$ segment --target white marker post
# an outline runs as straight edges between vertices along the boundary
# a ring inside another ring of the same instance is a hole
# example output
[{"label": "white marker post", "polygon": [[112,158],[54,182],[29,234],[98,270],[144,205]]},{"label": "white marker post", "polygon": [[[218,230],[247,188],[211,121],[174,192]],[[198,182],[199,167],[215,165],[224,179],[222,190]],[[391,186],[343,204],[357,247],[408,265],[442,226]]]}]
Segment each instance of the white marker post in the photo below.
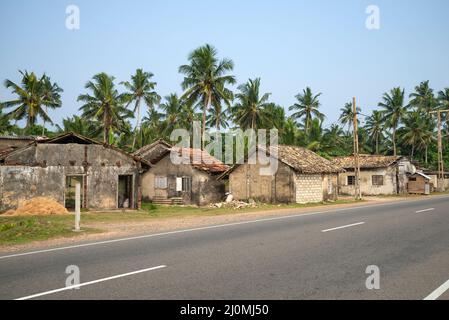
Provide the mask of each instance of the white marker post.
[{"label": "white marker post", "polygon": [[73,231],[79,232],[80,230],[80,208],[81,202],[80,204],[81,187],[80,183],[76,183],[75,190],[75,230]]}]

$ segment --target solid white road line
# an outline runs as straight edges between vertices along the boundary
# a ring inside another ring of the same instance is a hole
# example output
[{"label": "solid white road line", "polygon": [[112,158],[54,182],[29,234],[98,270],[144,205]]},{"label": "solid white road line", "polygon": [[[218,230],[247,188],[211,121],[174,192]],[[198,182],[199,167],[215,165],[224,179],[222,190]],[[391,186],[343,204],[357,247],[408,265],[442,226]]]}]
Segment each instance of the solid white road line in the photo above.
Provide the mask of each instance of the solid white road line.
[{"label": "solid white road line", "polygon": [[341,229],[346,228],[347,228],[360,225],[365,224],[365,222],[358,222],[360,223],[356,223],[348,225],[337,227],[329,229],[323,230],[320,232],[327,232]]},{"label": "solid white road line", "polygon": [[16,299],[14,300],[26,300],[42,296],[48,295],[59,292],[73,289],[81,287],[111,280],[137,274],[164,268],[167,266],[165,265],[161,265],[159,266],[153,267],[135,271],[127,273],[109,277],[96,280],[78,284],[44,292],[31,295]]},{"label": "solid white road line", "polygon": [[427,212],[435,210],[435,208],[431,208],[427,209],[421,210],[414,212],[416,213],[420,213]]},{"label": "solid white road line", "polygon": [[449,280],[447,281],[434,291],[431,294],[424,298],[424,300],[435,300],[437,299],[449,289]]},{"label": "solid white road line", "polygon": [[[264,222],[286,219],[291,219],[300,217],[344,211],[348,211],[385,206],[404,203],[406,200],[403,201],[393,202],[371,205],[358,206],[338,209],[332,209],[325,211],[283,216],[278,217],[261,219],[245,221],[233,223],[186,229],[179,230],[161,233],[138,236],[115,239],[96,242],[82,244],[69,246],[59,247],[48,249],[39,250],[15,254],[0,256],[0,259],[3,259],[49,252],[71,249],[91,246],[126,241],[155,237],[174,234],[191,232],[212,229],[248,224]],[[436,196],[432,199],[447,198],[447,196]],[[416,200],[411,200],[406,202],[415,202],[424,201],[421,199]]]}]

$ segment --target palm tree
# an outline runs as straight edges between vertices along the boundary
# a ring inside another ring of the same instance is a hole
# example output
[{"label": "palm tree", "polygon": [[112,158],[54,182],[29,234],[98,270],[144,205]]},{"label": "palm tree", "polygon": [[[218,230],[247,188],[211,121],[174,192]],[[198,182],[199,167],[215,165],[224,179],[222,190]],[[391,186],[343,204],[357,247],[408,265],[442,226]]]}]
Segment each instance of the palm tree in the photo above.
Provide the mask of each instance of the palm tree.
[{"label": "palm tree", "polygon": [[292,115],[292,119],[298,120],[304,118],[304,125],[306,134],[308,134],[311,127],[311,123],[314,117],[322,121],[324,120],[325,116],[318,109],[320,105],[319,99],[318,99],[321,95],[321,93],[314,95],[308,86],[303,92],[295,96],[298,102],[289,107],[289,111],[295,111]]},{"label": "palm tree", "polygon": [[299,131],[296,124],[293,119],[290,116],[285,122],[282,134],[280,136],[280,143],[284,144],[285,145],[296,145],[298,141]]},{"label": "palm tree", "polygon": [[324,143],[324,138],[321,119],[316,118],[311,121],[311,125],[309,133],[307,136],[307,149],[311,150],[316,152],[323,151]]},{"label": "palm tree", "polygon": [[441,109],[449,109],[449,88],[444,88],[444,90],[439,91],[438,96],[438,102]]},{"label": "palm tree", "polygon": [[262,126],[268,122],[269,115],[266,110],[270,104],[268,101],[271,93],[260,94],[260,77],[253,80],[249,79],[247,83],[237,86],[239,91],[236,95],[237,103],[233,106],[232,111],[234,121],[242,130],[251,129],[256,129]]},{"label": "palm tree", "polygon": [[[229,59],[218,60],[217,55],[217,50],[212,46],[208,44],[198,48],[191,53],[188,58],[190,64],[179,66],[179,72],[185,76],[181,86],[185,91],[181,98],[186,100],[187,104],[192,105],[201,100],[203,109],[201,135],[203,138],[205,130],[207,110],[211,104],[218,101],[222,101],[229,106],[231,105],[231,96],[230,91],[226,89],[226,85],[235,84],[235,77],[226,73],[233,71],[234,63]],[[204,148],[204,141],[202,141],[202,148]]]},{"label": "palm tree", "polygon": [[413,160],[414,155],[416,149],[420,149],[425,148],[426,144],[426,140],[427,130],[425,121],[421,112],[417,111],[413,111],[408,113],[403,119],[403,123],[404,125],[401,129],[401,136],[402,143],[411,147],[411,159]]},{"label": "palm tree", "polygon": [[264,129],[276,128],[279,132],[280,135],[282,135],[283,128],[285,124],[285,111],[283,107],[274,103],[270,103],[266,106],[265,110],[270,116],[268,117],[267,122],[262,125],[266,128]]},{"label": "palm tree", "polygon": [[17,96],[15,99],[1,103],[4,108],[15,108],[7,114],[8,118],[18,121],[26,118],[25,132],[32,126],[35,125],[38,117],[42,118],[44,122],[48,122],[53,123],[51,119],[43,107],[47,107],[53,109],[61,106],[61,103],[59,94],[63,90],[55,83],[52,84],[49,78],[45,75],[39,79],[33,72],[30,73],[26,71],[25,72],[19,71],[22,76],[21,85],[16,84],[10,80],[5,80],[4,84],[7,89],[11,89],[13,94]]},{"label": "palm tree", "polygon": [[324,150],[329,153],[336,156],[339,155],[338,152],[343,148],[345,144],[344,133],[343,129],[337,124],[332,124],[330,127],[324,130],[323,141]]},{"label": "palm tree", "polygon": [[383,137],[384,125],[384,117],[382,113],[382,112],[376,110],[374,111],[373,111],[372,115],[366,118],[366,123],[365,128],[370,137],[371,141],[374,141],[375,145],[375,153],[379,155],[379,142],[382,137]]},{"label": "palm tree", "polygon": [[[348,126],[348,134],[352,130],[354,123],[354,118],[353,103],[349,102],[344,105],[344,107],[340,109],[341,113],[339,119],[340,123],[344,126]],[[361,107],[356,107],[356,111],[358,115],[361,111]],[[357,120],[358,125],[359,124],[360,120]]]},{"label": "palm tree", "polygon": [[[233,92],[226,88],[225,89],[223,86],[216,91],[223,94],[224,96],[216,93],[212,95],[211,100],[211,105],[212,107],[209,112],[208,119],[206,124],[210,127],[215,126],[219,132],[221,126],[225,128],[228,127],[227,119],[228,117],[228,109],[231,105],[230,104],[234,98]],[[199,104],[201,106],[202,102],[201,100]],[[222,105],[224,101],[224,106]]]},{"label": "palm tree", "polygon": [[59,132],[73,132],[87,137],[96,138],[100,135],[101,131],[101,127],[96,120],[92,121],[91,119],[86,119],[76,115],[72,117],[65,118],[62,120],[63,128],[57,126]]},{"label": "palm tree", "polygon": [[181,121],[182,113],[182,107],[183,103],[175,93],[172,93],[164,98],[165,102],[160,105],[161,110],[164,111],[165,121],[165,130],[168,135],[175,129],[180,127],[179,125]]},{"label": "palm tree", "polygon": [[129,92],[127,94],[128,103],[126,107],[133,102],[135,103],[133,111],[134,113],[137,112],[137,118],[132,146],[132,150],[134,150],[136,140],[136,136],[141,123],[141,104],[143,100],[149,108],[153,108],[160,101],[161,97],[155,92],[156,82],[152,82],[151,79],[154,75],[150,72],[145,72],[141,69],[137,69],[135,74],[131,76],[131,82],[126,81],[122,83]]},{"label": "palm tree", "polygon": [[2,113],[2,109],[0,105],[0,135],[9,135],[17,131],[17,127],[16,126],[11,124],[8,116]]},{"label": "palm tree", "polygon": [[226,128],[229,126],[228,121],[228,111],[227,109],[223,110],[222,109],[221,105],[216,105],[213,107],[213,111],[208,114],[207,117],[206,125],[210,127],[216,126],[214,127],[220,132],[220,128]]},{"label": "palm tree", "polygon": [[126,127],[125,119],[133,117],[133,113],[124,106],[127,101],[127,96],[118,92],[114,83],[115,78],[104,73],[100,73],[93,76],[93,80],[88,82],[84,87],[92,93],[79,95],[77,100],[82,102],[85,104],[79,109],[83,112],[82,115],[85,119],[95,119],[101,121],[103,128],[103,143],[111,143],[110,134],[115,130],[119,132],[122,129]]},{"label": "palm tree", "polygon": [[[61,98],[60,94],[64,91],[56,84],[58,83],[52,83],[49,77],[44,74],[42,78],[41,79],[43,87],[43,93],[42,91],[45,110],[45,112],[48,113],[48,108],[50,108],[54,109],[62,106]],[[45,129],[45,118],[44,121],[42,135],[44,135]]]},{"label": "palm tree", "polygon": [[406,114],[408,106],[404,104],[404,90],[398,87],[392,89],[389,93],[384,93],[382,100],[384,100],[377,105],[384,109],[384,120],[387,126],[392,129],[393,133],[392,136],[393,148],[393,152],[395,156],[397,155],[396,134],[397,129],[402,120]]},{"label": "palm tree", "polygon": [[415,87],[415,91],[409,95],[410,101],[410,105],[416,108],[417,111],[423,112],[427,115],[432,111],[433,111],[437,104],[433,91],[429,86],[429,81],[425,81],[420,83],[420,85]]},{"label": "palm tree", "polygon": [[164,128],[166,124],[164,120],[164,115],[156,108],[147,108],[147,112],[146,116],[142,120],[142,126],[138,137],[140,137],[140,147],[145,146],[144,141],[150,141],[160,138],[168,138],[164,134],[166,130]]}]

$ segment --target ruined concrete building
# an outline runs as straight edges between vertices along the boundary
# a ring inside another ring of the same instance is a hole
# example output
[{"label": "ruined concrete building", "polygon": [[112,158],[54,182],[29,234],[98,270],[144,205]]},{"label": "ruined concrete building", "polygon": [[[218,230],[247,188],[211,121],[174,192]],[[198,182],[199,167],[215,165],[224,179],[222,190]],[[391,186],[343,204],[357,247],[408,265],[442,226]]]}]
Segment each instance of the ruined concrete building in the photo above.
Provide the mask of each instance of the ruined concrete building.
[{"label": "ruined concrete building", "polygon": [[[225,193],[225,185],[223,181],[216,178],[230,168],[217,159],[211,156],[208,152],[197,149],[183,148],[175,148],[163,140],[159,140],[154,143],[144,147],[133,154],[151,163],[151,169],[144,173],[142,179],[142,196],[144,200],[151,201],[155,203],[164,204],[206,205],[214,202],[218,202],[223,200]],[[171,158],[172,153],[180,157],[182,163],[178,164],[173,162]]]},{"label": "ruined concrete building", "polygon": [[262,202],[271,203],[311,203],[337,199],[337,177],[338,173],[344,171],[339,167],[334,165],[329,161],[313,152],[304,148],[292,146],[279,145],[272,150],[272,154],[269,154],[271,161],[277,161],[277,169],[275,173],[271,175],[262,175],[260,169],[267,166],[259,161],[255,164],[251,164],[247,162],[235,165],[220,177],[223,178],[229,178],[229,190],[235,199],[246,201],[251,199]]},{"label": "ruined concrete building", "polygon": [[151,166],[143,159],[129,154],[119,149],[73,133],[68,133],[49,139],[35,140],[17,147],[5,146],[0,151],[0,211],[19,206],[28,199],[39,196],[43,196],[52,198],[69,208],[74,207],[75,200],[74,196],[76,183],[81,183],[81,204],[83,208],[98,209],[138,208],[140,204],[140,175]]}]

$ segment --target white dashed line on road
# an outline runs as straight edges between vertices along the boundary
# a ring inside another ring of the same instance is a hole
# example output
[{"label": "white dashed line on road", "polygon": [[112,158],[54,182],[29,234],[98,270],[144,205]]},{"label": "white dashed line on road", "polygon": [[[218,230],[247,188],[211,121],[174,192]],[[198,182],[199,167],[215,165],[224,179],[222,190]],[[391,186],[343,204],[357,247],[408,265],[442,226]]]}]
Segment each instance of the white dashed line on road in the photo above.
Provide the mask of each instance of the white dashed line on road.
[{"label": "white dashed line on road", "polygon": [[91,281],[74,285],[61,288],[44,292],[39,293],[31,295],[16,299],[14,300],[28,300],[34,298],[52,294],[81,287],[98,283],[116,279],[133,275],[146,272],[164,268],[167,266],[165,265],[161,265],[159,266],[153,267],[139,270],[127,273],[117,275],[109,277]]},{"label": "white dashed line on road", "polygon": [[427,209],[421,210],[414,212],[417,213],[422,213],[426,212],[433,211],[436,209],[434,208],[429,208]]},{"label": "white dashed line on road", "polygon": [[320,232],[327,232],[341,229],[346,228],[347,228],[360,225],[365,224],[365,222],[358,222],[360,223],[356,223],[348,225],[337,227],[329,229],[323,230]]},{"label": "white dashed line on road", "polygon": [[448,280],[424,299],[425,300],[435,300],[437,299],[446,292],[449,288],[449,280]]}]

